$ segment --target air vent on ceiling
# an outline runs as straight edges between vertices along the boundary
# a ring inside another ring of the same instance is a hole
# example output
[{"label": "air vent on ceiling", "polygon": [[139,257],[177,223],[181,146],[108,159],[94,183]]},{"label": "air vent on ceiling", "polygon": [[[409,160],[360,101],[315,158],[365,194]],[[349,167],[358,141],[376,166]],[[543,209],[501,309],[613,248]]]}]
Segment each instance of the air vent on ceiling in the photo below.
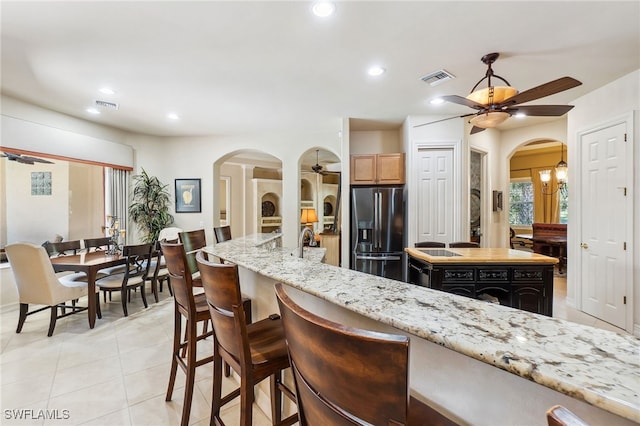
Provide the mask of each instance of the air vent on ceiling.
[{"label": "air vent on ceiling", "polygon": [[95,100],[95,105],[99,107],[110,109],[118,110],[119,106],[117,103],[110,102],[101,100]]},{"label": "air vent on ceiling", "polygon": [[455,76],[443,69],[434,72],[429,74],[425,76],[421,77],[421,80],[433,86],[435,86],[449,80],[455,78]]}]

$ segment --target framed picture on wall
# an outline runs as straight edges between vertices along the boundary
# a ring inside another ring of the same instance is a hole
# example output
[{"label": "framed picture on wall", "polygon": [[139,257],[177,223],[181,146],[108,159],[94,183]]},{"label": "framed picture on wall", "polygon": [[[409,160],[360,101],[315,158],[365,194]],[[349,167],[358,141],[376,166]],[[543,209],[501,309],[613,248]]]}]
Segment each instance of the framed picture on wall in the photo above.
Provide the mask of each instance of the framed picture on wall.
[{"label": "framed picture on wall", "polygon": [[175,179],[175,194],[176,200],[175,209],[176,213],[201,213],[201,192],[200,187],[201,179]]}]

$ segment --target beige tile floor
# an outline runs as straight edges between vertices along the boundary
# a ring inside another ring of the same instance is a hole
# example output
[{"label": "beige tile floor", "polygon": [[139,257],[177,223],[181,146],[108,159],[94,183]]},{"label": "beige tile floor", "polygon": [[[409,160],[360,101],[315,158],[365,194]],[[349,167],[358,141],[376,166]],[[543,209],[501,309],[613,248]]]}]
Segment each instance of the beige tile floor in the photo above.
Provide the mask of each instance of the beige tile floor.
[{"label": "beige tile floor", "polygon": [[[148,309],[143,309],[138,295],[134,295],[127,319],[123,317],[118,295],[114,294],[114,302],[102,304],[103,316],[92,331],[88,327],[86,314],[82,313],[59,320],[54,335],[46,338],[49,315],[47,311],[29,317],[21,334],[15,334],[18,313],[15,306],[0,311],[0,372],[1,376],[0,399],[1,403],[0,424],[5,425],[174,425],[179,424],[184,390],[184,374],[179,370],[173,400],[165,403],[165,395],[170,365],[173,321],[172,301],[165,289],[159,303],[151,303]],[[190,425],[209,425],[212,379],[211,366],[198,367]],[[555,277],[554,316],[594,326],[621,331],[565,305],[566,278]],[[19,420],[14,418],[14,410],[34,410],[21,412],[38,415],[42,409],[68,419],[51,419]],[[228,425],[238,425],[239,408],[237,399],[234,404],[224,409],[223,418]],[[254,425],[270,425],[268,418],[257,407],[254,411]],[[204,354],[212,350],[210,341],[200,345],[200,351]],[[235,385],[232,379],[225,379],[225,393]]]}]

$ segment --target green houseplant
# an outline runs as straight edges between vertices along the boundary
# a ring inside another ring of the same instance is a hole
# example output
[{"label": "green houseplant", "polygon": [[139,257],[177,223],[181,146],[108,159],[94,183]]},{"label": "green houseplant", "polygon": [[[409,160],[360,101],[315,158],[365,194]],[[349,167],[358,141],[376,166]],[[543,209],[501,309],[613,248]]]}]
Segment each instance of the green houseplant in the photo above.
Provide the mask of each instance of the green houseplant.
[{"label": "green houseplant", "polygon": [[133,177],[134,184],[133,186],[132,203],[129,208],[129,215],[143,236],[142,240],[146,243],[157,241],[160,230],[175,222],[173,216],[169,213],[170,195],[166,185],[161,182],[157,177],[148,175],[146,171],[142,168],[142,173]]}]

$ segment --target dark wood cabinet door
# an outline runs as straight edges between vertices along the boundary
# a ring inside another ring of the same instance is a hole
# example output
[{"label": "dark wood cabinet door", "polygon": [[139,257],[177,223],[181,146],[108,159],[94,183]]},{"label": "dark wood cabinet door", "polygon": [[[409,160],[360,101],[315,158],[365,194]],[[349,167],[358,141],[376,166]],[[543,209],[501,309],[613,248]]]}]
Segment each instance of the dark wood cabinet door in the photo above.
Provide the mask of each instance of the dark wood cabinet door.
[{"label": "dark wood cabinet door", "polygon": [[512,307],[523,310],[535,313],[541,313],[547,315],[551,314],[546,312],[545,306],[544,285],[514,285],[512,292],[513,294]]}]

